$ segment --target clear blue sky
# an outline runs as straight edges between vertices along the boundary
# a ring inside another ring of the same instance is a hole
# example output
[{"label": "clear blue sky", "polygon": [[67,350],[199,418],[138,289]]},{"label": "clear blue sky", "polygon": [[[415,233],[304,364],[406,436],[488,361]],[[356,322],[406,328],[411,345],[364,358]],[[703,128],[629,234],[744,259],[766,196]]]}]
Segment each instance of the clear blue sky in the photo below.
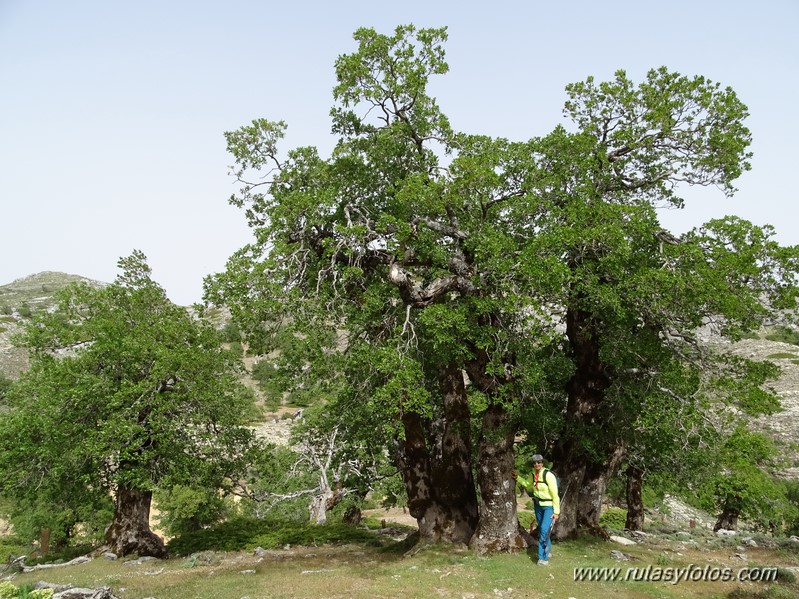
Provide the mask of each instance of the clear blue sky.
[{"label": "clear blue sky", "polygon": [[147,255],[155,277],[173,301],[185,305],[200,300],[203,276],[223,270],[226,258],[251,239],[242,212],[226,203],[234,189],[223,134],[260,117],[289,122],[284,148],[312,144],[327,153],[332,145],[328,121],[335,57],[355,49],[351,32],[364,25],[389,33],[399,23],[450,28],[446,52],[451,72],[434,83],[433,92],[457,129],[522,140],[547,133],[560,121],[565,85],[590,75],[608,80],[618,68],[640,80],[648,69],[663,65],[686,75],[700,74],[733,88],[751,111],[753,170],[736,182],[740,192],[729,201],[713,189],[690,195],[687,209],[662,215],[666,226],[679,233],[723,214],[735,214],[759,224],[774,224],[781,243],[798,244],[795,172],[799,169],[797,100],[799,96],[799,0],[676,0],[655,3],[636,0],[541,2],[535,0],[482,2],[418,0],[391,3],[349,0],[308,2],[220,1],[0,0],[0,285],[45,270],[61,271],[109,282],[117,276],[116,260],[138,248]]}]

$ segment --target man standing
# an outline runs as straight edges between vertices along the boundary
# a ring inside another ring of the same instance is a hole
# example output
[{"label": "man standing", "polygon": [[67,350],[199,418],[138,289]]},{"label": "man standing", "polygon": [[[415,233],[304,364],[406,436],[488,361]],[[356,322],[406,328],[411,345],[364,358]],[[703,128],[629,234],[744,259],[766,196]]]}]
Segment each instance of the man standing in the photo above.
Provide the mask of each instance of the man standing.
[{"label": "man standing", "polygon": [[[544,466],[543,456],[537,453],[531,458],[534,468],[531,480],[518,475],[517,482],[522,485],[533,498],[535,515],[539,531],[538,554],[538,565],[548,566],[551,550],[551,542],[550,535],[552,527],[559,517],[560,509],[560,502],[556,475]],[[533,528],[531,523],[531,533]]]}]

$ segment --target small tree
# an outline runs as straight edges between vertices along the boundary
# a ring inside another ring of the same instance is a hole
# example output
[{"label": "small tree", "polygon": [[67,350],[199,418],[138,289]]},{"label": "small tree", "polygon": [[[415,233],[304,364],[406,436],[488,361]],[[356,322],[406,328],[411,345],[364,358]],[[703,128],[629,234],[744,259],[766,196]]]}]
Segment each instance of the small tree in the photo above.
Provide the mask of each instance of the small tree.
[{"label": "small tree", "polygon": [[737,530],[739,518],[747,519],[764,528],[771,523],[783,520],[791,511],[785,488],[775,480],[770,471],[778,463],[778,451],[773,442],[763,434],[750,430],[742,423],[732,432],[716,450],[714,464],[709,468],[699,489],[700,497],[704,507],[716,511],[717,517],[714,530],[724,529]]},{"label": "small tree", "polygon": [[31,350],[32,366],[12,388],[11,411],[0,420],[0,475],[4,491],[27,501],[43,495],[70,505],[84,496],[114,496],[114,516],[104,539],[117,554],[164,555],[164,542],[148,528],[153,489],[188,482],[211,486],[237,474],[253,433],[239,424],[252,398],[238,380],[239,363],[220,346],[217,332],[169,301],[162,288],[152,281],[145,256],[137,251],[119,262],[122,273],[115,283],[98,291],[84,284],[73,285],[59,294],[57,308],[53,313],[39,312],[26,327],[18,341]]}]

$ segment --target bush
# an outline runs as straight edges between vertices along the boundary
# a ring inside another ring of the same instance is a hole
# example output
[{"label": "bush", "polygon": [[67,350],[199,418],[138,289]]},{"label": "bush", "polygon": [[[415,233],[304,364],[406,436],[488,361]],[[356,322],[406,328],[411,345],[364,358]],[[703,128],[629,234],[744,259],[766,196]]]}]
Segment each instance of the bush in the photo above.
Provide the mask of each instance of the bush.
[{"label": "bush", "polygon": [[789,517],[785,523],[785,528],[787,535],[799,535],[799,481],[793,480],[786,480],[784,482],[787,498],[793,508],[789,513]]},{"label": "bush", "polygon": [[242,345],[240,341],[235,341],[230,343],[228,350],[236,357],[239,359],[243,358],[244,354],[244,350]]},{"label": "bush", "polygon": [[88,492],[79,498],[74,498],[76,502],[70,505],[56,499],[43,496],[36,499],[25,498],[11,499],[2,506],[2,511],[11,524],[18,538],[30,542],[39,541],[42,529],[50,529],[50,546],[53,551],[63,550],[74,544],[93,544],[102,540],[104,530],[113,519],[113,500],[106,495],[91,496]]},{"label": "bush", "polygon": [[251,375],[258,384],[265,397],[266,407],[274,412],[280,406],[283,394],[283,389],[284,381],[281,380],[280,373],[271,360],[267,359],[261,359],[253,365]]},{"label": "bush", "polygon": [[36,589],[31,585],[24,585],[17,587],[7,580],[0,583],[0,599],[50,599],[54,594],[54,590],[50,588],[44,589]]},{"label": "bush", "polygon": [[622,530],[625,528],[627,512],[626,509],[613,507],[608,509],[603,513],[601,515],[599,521],[600,525],[613,530]]},{"label": "bush", "polygon": [[10,536],[8,537],[0,537],[0,563],[4,564],[9,562],[12,557],[16,557],[27,554],[30,548],[24,541],[17,536]]},{"label": "bush", "polygon": [[173,536],[196,531],[219,522],[230,514],[229,507],[223,498],[212,489],[199,489],[181,485],[177,485],[169,489],[156,491],[154,498],[160,514],[157,518],[159,524],[169,536]]},{"label": "bush", "polygon": [[242,337],[241,332],[238,326],[232,321],[227,321],[220,331],[220,336],[222,341],[229,343],[240,342]]}]

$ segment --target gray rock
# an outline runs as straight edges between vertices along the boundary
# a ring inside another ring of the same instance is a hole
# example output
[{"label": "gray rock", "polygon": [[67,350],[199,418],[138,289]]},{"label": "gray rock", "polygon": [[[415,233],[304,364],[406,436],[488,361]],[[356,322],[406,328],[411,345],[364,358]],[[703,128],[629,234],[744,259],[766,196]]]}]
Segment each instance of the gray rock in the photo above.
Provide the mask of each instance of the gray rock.
[{"label": "gray rock", "polygon": [[716,535],[720,537],[732,537],[736,535],[737,531],[725,529],[718,529],[720,530],[716,531]]},{"label": "gray rock", "polygon": [[620,551],[616,550],[611,550],[610,554],[612,558],[621,561],[630,561],[630,556]]},{"label": "gray rock", "polygon": [[635,545],[638,544],[634,541],[630,539],[623,537],[615,535],[611,535],[613,536],[610,536],[610,540],[622,545]]},{"label": "gray rock", "polygon": [[79,588],[74,588],[53,594],[52,599],[119,599],[117,596],[113,595],[108,587],[102,587],[97,589]]}]

